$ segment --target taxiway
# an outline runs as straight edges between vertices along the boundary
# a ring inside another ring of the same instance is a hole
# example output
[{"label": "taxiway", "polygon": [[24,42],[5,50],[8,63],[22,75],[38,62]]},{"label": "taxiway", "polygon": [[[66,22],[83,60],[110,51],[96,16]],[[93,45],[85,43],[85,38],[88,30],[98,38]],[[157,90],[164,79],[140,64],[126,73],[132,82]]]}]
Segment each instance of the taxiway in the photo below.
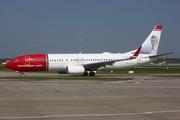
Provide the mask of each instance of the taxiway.
[{"label": "taxiway", "polygon": [[110,120],[108,119],[117,120],[121,119],[132,120],[165,120],[180,120],[180,78],[159,78],[148,76],[135,76],[135,79],[131,81],[103,81],[63,80],[0,80],[0,119],[5,120],[30,120],[34,119],[41,120],[57,120],[61,119],[66,120]]}]

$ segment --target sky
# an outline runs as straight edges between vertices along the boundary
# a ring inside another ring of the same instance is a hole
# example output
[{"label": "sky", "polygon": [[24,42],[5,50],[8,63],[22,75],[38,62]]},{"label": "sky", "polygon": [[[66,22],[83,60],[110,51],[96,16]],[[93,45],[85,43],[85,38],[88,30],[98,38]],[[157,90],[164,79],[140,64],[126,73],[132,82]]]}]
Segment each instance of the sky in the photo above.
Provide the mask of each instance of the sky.
[{"label": "sky", "polygon": [[166,57],[171,57],[180,58],[180,6],[180,0],[106,0],[0,0],[0,58],[12,58],[23,54],[40,53],[100,53],[104,52],[121,53],[133,50],[139,47],[157,24],[163,25],[163,28],[158,53],[163,53],[175,51],[177,53]]}]

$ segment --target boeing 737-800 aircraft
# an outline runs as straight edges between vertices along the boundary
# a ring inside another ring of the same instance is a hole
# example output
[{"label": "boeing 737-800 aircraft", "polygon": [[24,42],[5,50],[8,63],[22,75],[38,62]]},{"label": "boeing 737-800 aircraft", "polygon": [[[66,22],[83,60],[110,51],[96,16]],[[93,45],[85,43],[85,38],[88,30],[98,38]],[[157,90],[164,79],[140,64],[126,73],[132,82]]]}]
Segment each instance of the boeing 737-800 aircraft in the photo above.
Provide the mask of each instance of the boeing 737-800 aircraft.
[{"label": "boeing 737-800 aircraft", "polygon": [[150,62],[157,60],[158,57],[174,53],[174,52],[167,53],[163,54],[157,54],[162,29],[162,25],[157,25],[150,34],[141,46],[136,50],[135,50],[121,54],[120,53],[114,54],[115,53],[112,54],[107,52],[100,54],[80,54],[82,53],[76,54],[30,54],[19,56],[5,63],[4,62],[4,66],[17,72],[21,73],[21,76],[24,76],[24,72],[41,71],[45,71],[56,70],[60,72],[58,73],[75,74],[81,74],[85,76],[94,76],[97,70],[102,69],[107,69],[111,70],[120,69],[124,69],[133,67]]}]

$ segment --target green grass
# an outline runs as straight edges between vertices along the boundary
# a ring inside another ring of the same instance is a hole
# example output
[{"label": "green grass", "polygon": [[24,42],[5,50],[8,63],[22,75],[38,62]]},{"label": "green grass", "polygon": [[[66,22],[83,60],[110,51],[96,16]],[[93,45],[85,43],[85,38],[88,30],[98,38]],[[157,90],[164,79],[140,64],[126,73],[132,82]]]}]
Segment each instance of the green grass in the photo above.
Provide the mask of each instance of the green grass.
[{"label": "green grass", "polygon": [[112,73],[108,70],[99,71],[98,73],[103,74],[128,74],[130,70],[131,71],[134,71],[134,74],[167,74],[176,73],[180,73],[180,68],[174,67],[169,68],[163,67],[160,67],[156,68],[133,68],[122,70],[114,70],[113,73]]},{"label": "green grass", "polygon": [[13,71],[9,69],[8,68],[1,66],[0,67],[0,71]]}]

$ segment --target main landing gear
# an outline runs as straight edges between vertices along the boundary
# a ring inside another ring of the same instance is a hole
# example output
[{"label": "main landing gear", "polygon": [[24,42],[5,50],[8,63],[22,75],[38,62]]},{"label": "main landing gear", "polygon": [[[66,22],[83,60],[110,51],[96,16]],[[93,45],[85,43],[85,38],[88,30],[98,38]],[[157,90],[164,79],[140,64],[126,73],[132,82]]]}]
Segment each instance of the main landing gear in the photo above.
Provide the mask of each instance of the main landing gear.
[{"label": "main landing gear", "polygon": [[86,70],[83,75],[84,76],[89,76],[87,75],[91,76],[95,76],[95,72],[91,71],[88,73]]}]

